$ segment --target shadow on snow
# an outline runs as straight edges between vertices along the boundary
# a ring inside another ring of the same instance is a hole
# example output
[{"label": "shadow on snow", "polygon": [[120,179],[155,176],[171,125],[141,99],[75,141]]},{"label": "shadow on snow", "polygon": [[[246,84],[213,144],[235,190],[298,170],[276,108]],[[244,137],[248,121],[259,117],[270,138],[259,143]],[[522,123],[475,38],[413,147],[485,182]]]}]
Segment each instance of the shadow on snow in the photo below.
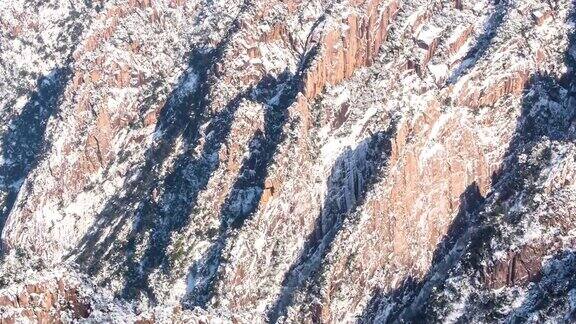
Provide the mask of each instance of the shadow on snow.
[{"label": "shadow on snow", "polygon": [[49,144],[45,142],[45,133],[49,118],[55,113],[62,97],[71,73],[70,67],[58,67],[45,76],[41,77],[37,82],[37,90],[31,93],[29,101],[24,106],[19,115],[9,122],[8,128],[1,141],[2,149],[0,168],[0,180],[4,187],[0,189],[3,195],[2,199],[3,203],[0,207],[0,232],[1,234],[6,221],[16,202],[17,197],[24,182],[28,175],[38,164]]},{"label": "shadow on snow", "polygon": [[[79,245],[69,256],[90,274],[97,274],[108,265],[115,265],[114,274],[123,277],[125,281],[122,297],[135,298],[142,292],[154,302],[155,297],[149,285],[149,274],[161,266],[168,271],[169,265],[166,250],[171,241],[171,235],[189,223],[190,212],[195,205],[199,192],[206,187],[211,173],[218,167],[218,161],[212,160],[230,131],[231,121],[241,101],[241,95],[237,96],[212,117],[206,109],[211,105],[209,98],[214,68],[221,59],[232,37],[239,29],[238,17],[232,24],[222,41],[212,49],[196,49],[191,52],[188,67],[171,93],[160,113],[154,134],[155,140],[146,153],[144,165],[132,170],[128,177],[128,183],[121,192],[110,198],[98,216],[92,230],[86,234]],[[160,170],[180,140],[183,148],[174,161],[174,169],[163,177]],[[210,120],[207,130],[210,133],[198,158],[193,158],[192,152],[200,142],[200,126]],[[118,242],[118,236],[128,223],[133,224],[126,242]],[[137,261],[137,248],[142,243],[146,244],[141,261]],[[112,276],[108,276],[104,281],[110,280]]]},{"label": "shadow on snow", "polygon": [[[470,271],[480,278],[480,288],[484,288],[484,270],[481,263],[492,255],[490,241],[500,235],[493,217],[497,216],[491,207],[495,204],[504,212],[504,222],[511,226],[519,223],[524,214],[513,210],[513,204],[534,202],[536,191],[533,185],[544,170],[551,164],[552,153],[549,146],[540,156],[537,164],[521,164],[520,159],[532,151],[538,144],[549,140],[558,143],[572,143],[576,141],[576,59],[568,52],[576,43],[576,34],[570,34],[565,59],[568,71],[559,78],[544,74],[534,74],[526,85],[521,114],[518,119],[516,130],[508,147],[502,167],[492,180],[492,191],[485,199],[481,197],[476,184],[470,185],[461,197],[461,208],[447,234],[438,245],[429,272],[420,280],[409,278],[398,288],[388,292],[376,290],[358,322],[383,323],[434,321],[438,319],[433,303],[434,291],[444,291],[444,286],[449,275],[457,271]],[[545,273],[558,272],[558,275],[545,277],[536,275],[534,284],[530,286],[524,304],[514,310],[508,320],[515,323],[526,321],[528,313],[553,305],[552,296],[566,296],[570,290],[576,288],[576,277],[571,269],[576,268],[576,257],[572,251],[560,251],[540,271]],[[473,295],[458,321],[471,321],[469,317],[482,311],[494,311],[494,304]],[[503,320],[506,314],[491,314],[495,320]],[[568,21],[575,21],[576,11],[573,7]],[[567,320],[576,320],[576,313],[569,313]],[[514,285],[513,277],[510,284]]]},{"label": "shadow on snow", "polygon": [[267,315],[270,322],[276,322],[293,302],[294,294],[311,281],[316,281],[325,258],[331,249],[332,244],[343,225],[346,218],[359,206],[363,203],[367,193],[377,180],[380,173],[386,167],[391,151],[391,144],[390,139],[395,131],[395,120],[388,131],[375,133],[352,150],[348,149],[339,156],[333,166],[327,182],[327,189],[323,206],[320,213],[316,219],[314,228],[307,238],[302,252],[289,269],[284,278],[281,291],[275,302],[269,310]]},{"label": "shadow on snow", "polygon": [[277,77],[268,76],[262,79],[251,95],[251,99],[264,105],[264,132],[257,131],[250,141],[248,155],[243,162],[237,177],[228,196],[220,209],[220,224],[217,235],[206,253],[189,268],[187,293],[182,302],[185,307],[199,306],[204,307],[211,297],[222,260],[223,250],[235,231],[241,228],[246,220],[250,218],[257,210],[263,191],[268,172],[276,151],[284,136],[284,126],[287,121],[287,110],[296,100],[301,88],[305,70],[317,53],[318,47],[314,45],[310,50],[306,51],[301,55],[298,69],[294,75],[285,72]]}]

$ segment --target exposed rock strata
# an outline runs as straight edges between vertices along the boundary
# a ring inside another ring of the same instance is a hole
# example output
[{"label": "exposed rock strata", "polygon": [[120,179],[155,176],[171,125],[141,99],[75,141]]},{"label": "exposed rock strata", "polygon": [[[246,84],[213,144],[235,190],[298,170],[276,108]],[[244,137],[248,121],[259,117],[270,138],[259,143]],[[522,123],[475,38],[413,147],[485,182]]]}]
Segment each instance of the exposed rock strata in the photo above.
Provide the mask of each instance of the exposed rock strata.
[{"label": "exposed rock strata", "polygon": [[[63,12],[57,14],[31,1],[40,10],[24,17],[26,6],[1,4],[2,62],[14,60],[20,51],[31,52],[31,62],[0,66],[0,84],[8,90],[0,102],[0,117],[10,123],[0,129],[0,170],[15,170],[13,161],[32,161],[20,176],[0,175],[0,207],[7,211],[6,226],[0,218],[4,253],[38,257],[49,266],[76,267],[92,275],[79,281],[49,277],[1,289],[0,306],[7,311],[5,320],[57,321],[67,316],[105,320],[99,299],[85,299],[83,293],[96,289],[83,281],[93,281],[120,299],[107,298],[115,313],[143,322],[181,320],[247,322],[308,320],[314,322],[410,320],[419,314],[430,320],[509,318],[541,315],[528,306],[518,310],[514,293],[529,299],[545,292],[559,303],[547,305],[547,316],[571,311],[568,295],[574,295],[569,271],[555,277],[550,273],[572,267],[574,195],[573,131],[572,42],[568,0],[555,6],[527,0],[502,2],[359,0],[335,1],[163,1],[131,0],[77,5],[50,3]],[[468,313],[457,307],[480,307],[473,302],[484,298],[500,306]],[[18,146],[9,143],[17,134],[35,134]],[[36,120],[26,117],[36,106],[47,111]],[[46,27],[59,39],[41,38]],[[24,84],[11,84],[20,74]],[[478,261],[464,251],[477,251]],[[55,71],[68,71],[61,80]],[[39,63],[44,56],[53,64]]]}]

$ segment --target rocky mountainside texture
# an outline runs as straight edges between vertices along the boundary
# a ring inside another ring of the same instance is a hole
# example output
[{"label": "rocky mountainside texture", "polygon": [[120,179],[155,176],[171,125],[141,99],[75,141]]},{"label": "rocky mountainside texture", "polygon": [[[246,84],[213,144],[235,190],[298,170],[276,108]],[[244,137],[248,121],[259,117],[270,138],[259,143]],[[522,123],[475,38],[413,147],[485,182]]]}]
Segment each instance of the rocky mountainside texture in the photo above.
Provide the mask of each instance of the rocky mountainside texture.
[{"label": "rocky mountainside texture", "polygon": [[0,0],[0,322],[275,323],[576,322],[576,2],[570,0],[171,0]]}]

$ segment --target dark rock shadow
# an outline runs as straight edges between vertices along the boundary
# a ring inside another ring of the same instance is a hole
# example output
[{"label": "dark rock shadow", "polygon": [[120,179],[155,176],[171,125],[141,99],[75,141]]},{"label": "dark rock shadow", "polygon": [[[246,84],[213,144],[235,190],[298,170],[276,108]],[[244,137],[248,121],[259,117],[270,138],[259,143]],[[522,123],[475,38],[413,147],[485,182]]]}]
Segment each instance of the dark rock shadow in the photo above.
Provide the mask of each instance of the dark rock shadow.
[{"label": "dark rock shadow", "polygon": [[292,74],[285,72],[276,77],[265,76],[251,94],[251,100],[264,104],[264,131],[257,131],[250,140],[248,156],[244,160],[228,196],[220,209],[220,225],[217,234],[207,252],[190,266],[187,281],[187,291],[182,301],[182,305],[188,309],[196,306],[205,307],[212,296],[220,267],[223,258],[222,254],[227,243],[233,236],[257,210],[265,187],[265,181],[277,149],[285,137],[284,128],[288,118],[288,108],[296,101],[301,89],[305,70],[316,55],[318,47],[314,46],[302,54],[296,73]]},{"label": "dark rock shadow", "polygon": [[[525,117],[520,125],[521,135],[530,144],[545,140],[576,143],[576,57],[570,52],[576,45],[576,33],[572,32],[568,37],[568,45],[564,58],[567,69],[566,73],[556,79],[549,75],[535,75],[530,82],[523,104]],[[540,275],[535,277],[538,281],[528,287],[527,295],[522,304],[513,311],[507,320],[510,323],[523,323],[528,321],[530,314],[539,311],[557,312],[562,311],[562,304],[557,300],[576,298],[576,254],[574,250],[565,250],[557,253],[547,260],[540,271]],[[531,166],[505,182],[506,197],[512,196],[518,185],[518,179],[522,179],[521,187],[530,189],[530,183],[543,169],[550,165],[550,152],[544,152],[542,164],[535,166]],[[567,323],[576,321],[576,308],[568,302],[569,309],[562,320]],[[513,224],[519,222],[521,215],[511,214],[506,220]],[[567,21],[576,22],[576,4],[575,2]],[[532,197],[535,192],[529,191]]]},{"label": "dark rock shadow", "polygon": [[1,139],[2,153],[0,167],[0,192],[3,196],[1,200],[0,211],[0,233],[2,233],[5,223],[15,205],[18,194],[29,173],[37,166],[49,145],[45,140],[45,134],[48,121],[56,111],[62,97],[71,74],[71,69],[66,66],[56,68],[38,80],[36,91],[32,92],[29,100],[24,106],[19,115],[9,122],[7,130]]},{"label": "dark rock shadow", "polygon": [[565,313],[562,319],[565,323],[572,323],[576,322],[576,308],[568,302],[567,308],[556,301],[567,297],[567,299],[576,297],[576,252],[572,250],[566,250],[557,253],[546,261],[541,271],[542,274],[541,279],[534,283],[530,286],[522,304],[514,310],[508,319],[508,323],[524,323],[529,322],[530,315],[536,312],[541,311],[557,316],[561,312]]},{"label": "dark rock shadow", "polygon": [[[73,72],[72,68],[74,63],[73,54],[80,44],[79,40],[84,30],[92,23],[92,18],[88,15],[81,15],[72,3],[73,10],[60,25],[63,29],[57,36],[57,41],[62,44],[70,43],[72,47],[61,46],[56,50],[61,53],[67,52],[64,64],[55,68],[46,75],[38,79],[35,91],[31,93],[29,101],[25,105],[19,115],[9,122],[8,130],[2,136],[0,144],[2,148],[0,159],[0,236],[1,238],[6,221],[14,207],[17,197],[24,182],[32,170],[36,168],[51,145],[46,140],[46,128],[50,118],[57,115],[66,87],[70,80]],[[0,246],[0,258],[5,251],[6,246]],[[44,53],[47,59],[51,57]]]},{"label": "dark rock shadow", "polygon": [[[146,151],[144,164],[126,177],[130,180],[120,193],[109,199],[91,230],[69,257],[78,263],[83,270],[94,276],[107,267],[114,270],[100,283],[105,284],[118,277],[123,278],[124,287],[120,294],[122,298],[135,299],[143,295],[155,304],[156,297],[150,285],[150,274],[159,269],[169,276],[173,264],[167,250],[172,242],[172,237],[189,224],[200,192],[204,190],[220,162],[218,153],[230,133],[236,111],[243,100],[253,100],[266,104],[264,132],[255,135],[251,142],[249,158],[244,162],[230,195],[222,209],[222,227],[217,242],[225,241],[232,229],[240,228],[244,222],[255,210],[271,160],[283,136],[282,129],[287,117],[285,109],[291,105],[300,89],[303,70],[298,70],[294,76],[284,73],[275,78],[266,76],[255,85],[238,94],[222,109],[214,114],[206,110],[211,106],[210,95],[212,84],[216,81],[217,65],[223,58],[223,54],[233,36],[238,32],[240,24],[238,16],[219,45],[210,50],[197,49],[192,52],[188,68],[170,95],[159,115],[155,132],[156,142]],[[169,158],[178,141],[182,141],[182,150],[169,162],[175,167],[166,175],[162,175],[161,168]],[[254,195],[252,200],[239,211],[234,209],[238,202],[246,199],[252,189]],[[130,225],[131,228],[126,241],[119,242],[118,235]],[[202,136],[200,126],[207,123],[205,142],[199,143]],[[307,53],[304,59],[312,58],[318,49],[314,48]],[[202,146],[198,155],[193,152],[200,143]],[[246,1],[242,13],[249,8],[250,2]]]},{"label": "dark rock shadow", "polygon": [[[398,288],[388,292],[374,291],[369,303],[359,318],[360,323],[413,323],[438,321],[437,312],[442,310],[435,305],[435,292],[442,292],[445,287],[446,280],[453,272],[473,274],[478,280],[479,289],[487,289],[485,281],[485,269],[481,263],[492,256],[490,241],[499,236],[495,216],[502,213],[508,226],[513,226],[521,220],[522,214],[514,211],[513,207],[515,203],[533,204],[537,190],[534,186],[540,174],[551,164],[552,153],[550,147],[545,148],[535,161],[528,163],[522,162],[539,144],[549,141],[560,143],[576,141],[576,59],[567,50],[564,60],[568,68],[566,73],[559,78],[550,75],[538,73],[532,76],[526,87],[519,118],[502,166],[492,179],[492,189],[486,199],[478,199],[478,190],[474,183],[461,197],[461,208],[447,234],[438,246],[429,272],[420,280],[409,278]],[[554,257],[550,267],[538,270],[545,276],[533,276],[534,280],[541,280],[532,285],[525,303],[507,320],[514,323],[524,322],[528,313],[554,303],[553,297],[565,296],[576,287],[576,278],[572,269],[576,263],[573,251],[564,251]],[[471,321],[477,312],[494,306],[480,298],[468,301],[472,305],[466,307],[459,321],[464,322]],[[576,34],[569,34],[569,49],[576,45]],[[576,21],[576,10],[573,8],[568,21]],[[566,321],[574,320],[575,313],[572,309]],[[560,273],[551,275],[555,270]]]},{"label": "dark rock shadow", "polygon": [[[127,265],[126,280],[122,296],[128,298],[135,298],[139,291],[146,291],[150,297],[154,296],[148,286],[149,282],[148,277],[152,270],[160,268],[167,274],[172,266],[167,257],[167,249],[172,241],[172,234],[187,226],[191,222],[190,215],[197,202],[199,193],[206,188],[212,175],[218,168],[219,162],[218,153],[230,132],[234,115],[246,93],[241,93],[233,98],[224,109],[214,116],[207,129],[207,139],[198,158],[192,158],[187,154],[180,154],[174,162],[175,169],[153,186],[147,200],[141,201],[136,217],[137,221],[134,225],[134,235],[127,243]],[[136,261],[135,251],[138,243],[145,239],[139,235],[151,230],[149,240],[146,244],[141,261]],[[155,194],[160,197],[154,198]]]},{"label": "dark rock shadow", "polygon": [[[155,297],[149,285],[148,275],[160,266],[168,267],[166,250],[171,241],[171,234],[188,224],[191,210],[195,206],[198,194],[207,184],[212,172],[217,168],[218,161],[212,161],[212,156],[217,152],[230,131],[231,121],[245,93],[237,95],[221,110],[213,115],[206,109],[212,105],[209,98],[216,65],[220,61],[231,39],[239,30],[239,21],[237,17],[220,43],[211,49],[198,48],[191,51],[188,67],[170,94],[159,114],[154,136],[155,140],[145,154],[144,165],[133,169],[127,177],[129,181],[125,187],[108,201],[98,216],[91,231],[85,235],[78,246],[68,257],[77,262],[81,268],[94,276],[107,266],[113,265],[115,271],[103,280],[105,284],[115,276],[124,277],[125,283],[121,296],[132,300],[143,293],[154,302]],[[180,139],[183,149],[175,158],[175,168],[163,177],[161,169]],[[209,121],[207,137],[198,159],[192,153],[201,139],[200,126]],[[128,223],[132,225],[127,241],[118,242],[118,236]],[[145,243],[142,260],[138,262],[137,250]],[[241,11],[247,9],[247,4]]]},{"label": "dark rock shadow", "polygon": [[[359,322],[374,323],[417,322],[424,321],[424,317],[419,321],[413,312],[409,307],[403,308],[398,305],[410,305],[414,300],[420,296],[416,293],[430,288],[425,286],[426,283],[433,287],[437,283],[438,279],[432,277],[434,273],[448,271],[448,266],[452,264],[444,261],[451,260],[461,254],[452,252],[458,242],[467,237],[467,230],[478,223],[476,216],[477,211],[481,208],[484,201],[477,183],[474,182],[468,186],[464,192],[460,197],[460,209],[445,235],[437,246],[433,256],[431,270],[421,281],[409,276],[404,281],[399,287],[387,293],[380,290],[374,291],[370,300],[359,319]],[[428,284],[433,281],[435,284]]]},{"label": "dark rock shadow", "polygon": [[454,84],[468,71],[475,66],[478,61],[486,54],[505,19],[509,10],[510,10],[512,0],[494,0],[494,10],[490,15],[485,24],[483,30],[472,47],[468,50],[461,63],[454,71],[448,80],[448,84]]},{"label": "dark rock shadow", "polygon": [[325,259],[331,248],[333,242],[344,225],[345,219],[361,205],[370,189],[379,178],[380,173],[385,169],[391,152],[391,138],[395,132],[395,120],[387,132],[378,132],[362,142],[354,150],[348,149],[340,155],[334,164],[327,182],[327,189],[324,203],[320,213],[316,219],[314,229],[307,238],[303,249],[300,255],[285,274],[280,293],[275,302],[268,310],[267,317],[269,322],[275,322],[286,313],[287,309],[293,302],[294,294],[304,287],[308,282],[318,280],[318,276]]}]

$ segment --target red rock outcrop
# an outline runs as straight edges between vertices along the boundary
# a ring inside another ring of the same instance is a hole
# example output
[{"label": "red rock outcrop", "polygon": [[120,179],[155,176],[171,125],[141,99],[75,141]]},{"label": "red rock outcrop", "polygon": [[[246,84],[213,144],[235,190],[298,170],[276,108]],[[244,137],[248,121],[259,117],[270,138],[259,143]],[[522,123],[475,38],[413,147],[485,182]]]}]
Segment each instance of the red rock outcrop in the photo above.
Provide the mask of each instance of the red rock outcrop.
[{"label": "red rock outcrop", "polygon": [[303,92],[307,98],[314,98],[329,84],[334,85],[351,76],[354,71],[360,67],[370,66],[378,53],[382,42],[386,40],[389,23],[394,19],[398,9],[398,0],[392,0],[384,4],[384,9],[379,12],[380,0],[373,0],[365,1],[357,0],[356,5],[362,4],[362,15],[355,12],[348,15],[342,23],[348,28],[343,29],[338,27],[327,32],[319,42],[322,46],[322,52],[306,75],[303,87]]},{"label": "red rock outcrop", "polygon": [[469,26],[467,27],[461,27],[457,28],[455,32],[452,35],[447,41],[447,45],[449,53],[453,55],[457,53],[468,40],[473,31],[473,26]]},{"label": "red rock outcrop", "polygon": [[529,72],[525,70],[518,70],[502,76],[495,80],[490,80],[488,84],[484,84],[481,86],[475,86],[470,82],[465,83],[463,87],[459,90],[459,94],[456,101],[458,105],[474,108],[493,105],[504,96],[509,95],[517,95],[523,92],[530,76]]},{"label": "red rock outcrop", "polygon": [[61,321],[61,316],[65,314],[76,320],[89,317],[91,310],[91,306],[80,297],[78,287],[73,284],[65,278],[55,278],[50,280],[34,283],[28,283],[21,285],[17,288],[8,290],[0,293],[0,323],[13,323],[25,321],[29,321],[39,323],[52,323]]},{"label": "red rock outcrop", "polygon": [[549,247],[544,245],[538,246],[532,246],[524,245],[516,252],[509,252],[503,260],[497,260],[494,265],[485,269],[483,275],[486,285],[492,289],[499,289],[503,287],[518,286],[526,286],[531,282],[538,280],[541,274],[543,258],[552,252]]},{"label": "red rock outcrop", "polygon": [[[319,242],[313,271],[296,290],[286,319],[344,323],[359,313],[372,289],[392,290],[408,277],[418,280],[428,271],[435,252],[461,210],[470,189],[478,201],[489,192],[494,172],[498,169],[515,126],[519,99],[531,74],[542,65],[558,71],[557,48],[557,34],[530,26],[556,22],[524,5],[508,14],[533,13],[533,20],[506,20],[486,51],[471,66],[462,65],[461,77],[453,84],[444,82],[458,67],[473,33],[480,35],[482,7],[464,8],[460,0],[430,8],[416,1],[354,0],[339,2],[276,1],[248,3],[242,11],[240,2],[215,1],[205,8],[177,0],[163,4],[148,0],[132,0],[104,7],[74,53],[73,74],[64,91],[60,112],[49,120],[45,138],[51,145],[27,178],[2,238],[13,248],[27,249],[57,264],[62,256],[88,246],[78,247],[84,238],[96,233],[102,236],[92,242],[104,251],[107,258],[95,258],[104,264],[93,280],[111,281],[110,289],[121,289],[126,263],[144,265],[148,246],[158,232],[169,232],[161,243],[170,271],[152,271],[147,279],[160,302],[180,300],[187,293],[188,271],[203,261],[223,223],[225,208],[255,209],[223,240],[220,263],[209,311],[234,313],[261,322],[276,295],[283,293],[286,275],[307,257],[307,246]],[[61,292],[51,283],[13,295],[0,293],[0,304],[33,321],[58,320],[59,312],[71,309],[79,317],[89,316],[90,308],[77,291]],[[533,282],[543,251],[520,248],[485,270],[487,285],[496,288]],[[390,152],[380,152],[385,162],[366,190],[354,170],[362,160],[365,141],[377,133],[391,145]],[[269,140],[268,132],[280,130],[283,137],[265,154],[266,166],[251,171],[251,157],[260,158],[259,145]],[[191,204],[178,210],[178,227],[153,210],[169,210],[178,199]],[[305,53],[316,46],[318,51],[303,73],[303,80],[293,78]],[[294,96],[281,96],[293,80],[298,80],[301,92]],[[519,26],[531,33],[531,46],[525,46]],[[245,174],[262,176],[255,184],[242,182]],[[332,198],[334,186],[344,186],[342,197]],[[150,203],[152,212],[139,219],[142,206]],[[136,242],[134,255],[125,253],[127,242]],[[337,204],[336,220],[329,219],[331,203]],[[68,305],[84,305],[65,308],[53,300],[67,300]],[[167,38],[162,25],[176,26]],[[162,320],[147,314],[142,323]],[[503,99],[510,97],[511,107],[502,107]],[[270,111],[277,106],[281,99],[283,111]],[[192,49],[194,61],[188,61]]]}]

